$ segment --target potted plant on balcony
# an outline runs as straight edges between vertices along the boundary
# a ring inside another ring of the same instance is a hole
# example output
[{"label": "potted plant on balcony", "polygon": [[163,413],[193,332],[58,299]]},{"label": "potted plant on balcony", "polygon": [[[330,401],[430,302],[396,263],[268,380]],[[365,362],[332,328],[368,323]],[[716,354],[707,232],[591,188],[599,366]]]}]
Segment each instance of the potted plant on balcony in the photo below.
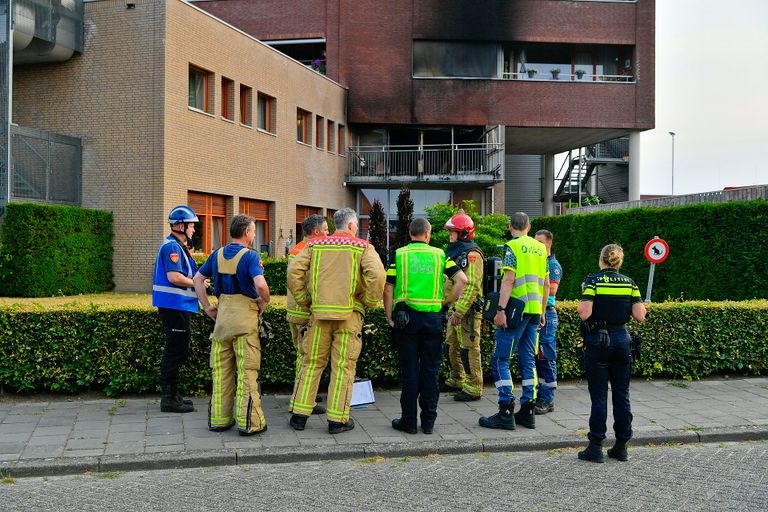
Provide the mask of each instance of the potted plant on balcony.
[{"label": "potted plant on balcony", "polygon": [[558,76],[561,70],[559,69],[561,68],[552,68],[550,71],[553,80],[558,80]]},{"label": "potted plant on balcony", "polygon": [[528,77],[532,79],[536,75],[537,71],[536,69],[530,68],[528,70],[527,68],[527,73]]},{"label": "potted plant on balcony", "polygon": [[582,79],[586,72],[584,71],[585,70],[579,69],[575,71],[575,76],[580,80]]}]

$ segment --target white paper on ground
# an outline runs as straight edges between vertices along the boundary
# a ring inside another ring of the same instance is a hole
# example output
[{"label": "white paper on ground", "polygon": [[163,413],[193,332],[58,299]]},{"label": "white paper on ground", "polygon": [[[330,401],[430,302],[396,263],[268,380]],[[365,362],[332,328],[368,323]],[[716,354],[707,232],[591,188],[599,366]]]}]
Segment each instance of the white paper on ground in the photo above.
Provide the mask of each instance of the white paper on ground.
[{"label": "white paper on ground", "polygon": [[350,405],[353,406],[375,403],[375,398],[370,379],[355,380],[353,384],[353,390]]}]

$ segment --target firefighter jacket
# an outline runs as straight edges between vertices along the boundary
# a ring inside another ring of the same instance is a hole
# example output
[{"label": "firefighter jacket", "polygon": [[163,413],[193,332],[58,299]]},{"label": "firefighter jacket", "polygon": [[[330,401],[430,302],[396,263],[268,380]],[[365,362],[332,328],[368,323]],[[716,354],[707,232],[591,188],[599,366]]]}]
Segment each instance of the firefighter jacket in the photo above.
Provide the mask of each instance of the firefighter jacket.
[{"label": "firefighter jacket", "polygon": [[[286,320],[291,323],[296,324],[305,324],[309,322],[310,312],[308,305],[301,305],[297,304],[293,294],[287,289],[286,306]],[[289,254],[288,259],[289,264],[306,246],[307,241],[303,240],[292,248]]]},{"label": "firefighter jacket", "polygon": [[306,247],[288,264],[287,277],[288,289],[299,305],[309,305],[312,316],[320,320],[342,320],[357,312],[364,315],[364,306],[376,306],[382,298],[385,279],[385,270],[373,245],[366,241],[345,233],[340,232],[329,236],[321,237],[308,241]]}]

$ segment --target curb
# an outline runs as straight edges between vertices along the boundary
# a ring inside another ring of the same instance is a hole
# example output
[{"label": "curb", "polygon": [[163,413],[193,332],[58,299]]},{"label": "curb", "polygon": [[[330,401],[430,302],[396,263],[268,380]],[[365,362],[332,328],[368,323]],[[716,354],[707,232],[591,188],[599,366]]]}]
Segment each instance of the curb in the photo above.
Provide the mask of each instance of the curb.
[{"label": "curb", "polygon": [[[432,454],[449,455],[486,452],[520,452],[543,451],[582,446],[586,441],[585,437],[572,435],[543,438],[523,438],[475,440],[441,440],[416,443],[385,443],[338,445],[333,446],[214,450],[127,455],[107,455],[95,457],[47,459],[32,459],[21,461],[0,463],[0,470],[3,474],[18,478],[80,474],[85,472],[130,471],[241,465],[246,464],[269,464],[380,457],[424,456]],[[707,428],[695,431],[689,430],[637,433],[633,438],[631,445],[679,443],[683,444],[752,441],[768,439],[768,425],[714,428]]]}]

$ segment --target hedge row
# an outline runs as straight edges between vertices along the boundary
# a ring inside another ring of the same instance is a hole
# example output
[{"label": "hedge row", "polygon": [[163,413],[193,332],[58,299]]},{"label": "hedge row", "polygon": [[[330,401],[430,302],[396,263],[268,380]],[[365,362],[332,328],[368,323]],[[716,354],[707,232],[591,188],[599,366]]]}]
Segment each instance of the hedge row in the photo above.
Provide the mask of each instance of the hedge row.
[{"label": "hedge row", "polygon": [[112,213],[103,211],[67,206],[61,206],[30,203],[9,203],[3,216],[2,239],[0,246],[0,296],[39,297],[58,295],[73,295],[111,290],[114,286],[112,268]]},{"label": "hedge row", "polygon": [[[156,392],[159,362],[163,347],[162,329],[155,310],[147,308],[108,309],[92,306],[46,311],[26,311],[12,307],[0,308],[0,384],[8,391],[50,391],[75,392],[87,389],[103,390],[109,396],[130,392]],[[768,301],[704,302],[651,304],[648,323],[634,326],[645,338],[643,359],[633,368],[636,376],[697,378],[723,373],[753,375],[768,374],[768,345],[764,334],[768,331]],[[274,337],[264,351],[260,381],[267,384],[290,384],[293,380],[294,351],[283,310],[269,307],[265,317],[274,327]],[[396,355],[390,345],[382,309],[369,311],[367,321],[378,325],[378,334],[364,349],[358,364],[358,374],[373,378],[377,384],[397,382],[398,370]],[[212,322],[202,313],[193,318],[191,357],[181,374],[183,388],[189,393],[209,390],[208,349]],[[559,358],[558,366],[561,379],[575,378],[581,375],[576,362],[575,346],[579,338],[575,301],[560,304]],[[484,367],[488,377],[494,332],[487,324],[482,341]]]},{"label": "hedge row", "polygon": [[622,272],[633,278],[645,296],[650,265],[643,255],[644,246],[654,235],[662,238],[671,246],[668,259],[656,267],[653,288],[653,300],[745,300],[768,297],[768,238],[765,234],[765,227],[768,223],[768,201],[758,200],[717,204],[702,204],[665,208],[646,208],[541,218],[532,221],[533,231],[544,228],[554,232],[554,251],[564,270],[564,276],[557,295],[564,299],[578,299],[580,292],[580,285],[586,274],[597,272],[599,252],[604,245],[615,242],[625,249],[625,261]]}]

